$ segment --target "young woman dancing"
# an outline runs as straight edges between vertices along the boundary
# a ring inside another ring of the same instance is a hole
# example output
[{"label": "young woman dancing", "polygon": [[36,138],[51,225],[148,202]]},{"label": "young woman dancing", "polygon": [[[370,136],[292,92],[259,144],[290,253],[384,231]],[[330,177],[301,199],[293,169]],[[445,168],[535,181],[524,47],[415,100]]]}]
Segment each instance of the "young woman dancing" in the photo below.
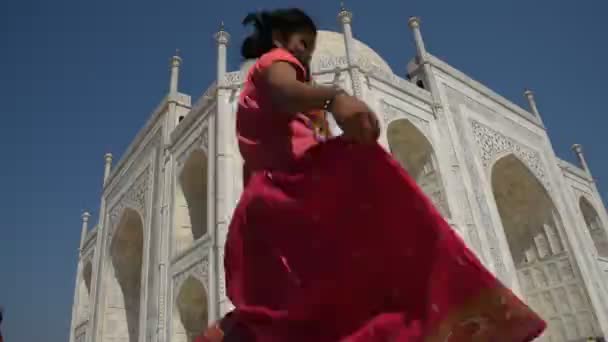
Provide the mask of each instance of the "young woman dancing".
[{"label": "young woman dancing", "polygon": [[[255,32],[242,44],[242,57],[259,59],[249,72],[239,102],[237,117],[238,144],[245,163],[245,188],[232,219],[225,248],[226,291],[236,310],[201,336],[202,341],[323,342],[348,341],[530,341],[544,331],[545,323],[486,269],[445,221],[409,175],[377,142],[379,125],[375,115],[365,103],[334,88],[310,85],[309,63],[314,50],[317,30],[313,21],[300,9],[286,9],[252,14],[245,18],[244,24],[254,24]],[[324,110],[331,112],[344,134],[340,137],[324,139],[316,128]]]}]

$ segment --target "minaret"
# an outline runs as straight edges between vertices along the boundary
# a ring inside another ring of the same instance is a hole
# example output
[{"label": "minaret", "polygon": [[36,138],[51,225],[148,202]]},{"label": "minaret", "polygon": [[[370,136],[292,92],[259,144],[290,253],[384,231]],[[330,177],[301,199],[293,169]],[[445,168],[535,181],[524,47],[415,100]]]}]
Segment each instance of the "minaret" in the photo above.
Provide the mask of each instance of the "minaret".
[{"label": "minaret", "polygon": [[352,82],[353,95],[359,98],[363,97],[361,86],[361,82],[359,70],[358,70],[356,65],[357,61],[357,57],[352,30],[352,22],[353,14],[345,8],[344,3],[341,1],[341,8],[338,14],[338,19],[343,31],[344,41],[346,53],[346,56]]},{"label": "minaret", "polygon": [[524,92],[524,96],[525,96],[528,102],[530,110],[535,117],[542,123],[542,119],[538,110],[534,95],[534,94],[531,90],[527,89]]},{"label": "minaret", "polygon": [[222,22],[219,31],[214,35],[217,45],[217,109],[216,114],[209,123],[209,150],[210,160],[213,165],[209,165],[210,172],[208,179],[213,186],[209,196],[210,200],[209,215],[208,221],[211,227],[213,248],[210,262],[213,266],[210,271],[213,279],[210,290],[212,303],[209,315],[212,319],[220,317],[232,308],[231,304],[226,295],[224,270],[223,266],[224,248],[229,221],[232,213],[233,203],[232,199],[233,177],[234,168],[231,150],[231,139],[233,132],[230,98],[232,91],[226,81],[227,65],[227,47],[231,37],[226,31]]},{"label": "minaret", "polygon": [[[97,235],[95,247],[95,251],[92,264],[93,270],[91,282],[91,314],[90,325],[87,329],[87,336],[91,335],[91,338],[87,337],[87,341],[95,340],[101,332],[99,318],[100,313],[98,309],[102,304],[99,297],[101,284],[98,284],[99,277],[104,273],[104,262],[106,254],[105,244],[108,240],[103,237],[107,237],[108,228],[106,222],[106,217],[107,213],[106,206],[106,198],[103,194],[107,185],[111,173],[113,157],[111,153],[105,153],[104,158],[105,162],[104,169],[102,193],[98,214],[97,227]],[[79,268],[79,275],[81,270]],[[82,267],[80,262],[80,267]]]},{"label": "minaret", "polygon": [[80,247],[79,249],[81,253],[84,246],[85,239],[88,232],[88,223],[90,216],[89,212],[85,211],[82,215],[82,224],[81,231]]},{"label": "minaret", "polygon": [[110,153],[106,153],[104,157],[105,161],[104,174],[103,178],[103,182],[104,186],[105,186],[108,179],[110,175],[112,165],[113,155]]},{"label": "minaret", "polygon": [[178,93],[179,77],[179,73],[182,60],[179,56],[179,50],[176,50],[176,54],[171,58],[171,67],[170,82],[169,93],[171,98],[175,100],[175,98]]},{"label": "minaret", "polygon": [[587,163],[584,155],[582,146],[579,144],[573,144],[572,149],[575,153],[579,162],[580,165],[587,174],[591,177],[592,177],[590,170]]}]

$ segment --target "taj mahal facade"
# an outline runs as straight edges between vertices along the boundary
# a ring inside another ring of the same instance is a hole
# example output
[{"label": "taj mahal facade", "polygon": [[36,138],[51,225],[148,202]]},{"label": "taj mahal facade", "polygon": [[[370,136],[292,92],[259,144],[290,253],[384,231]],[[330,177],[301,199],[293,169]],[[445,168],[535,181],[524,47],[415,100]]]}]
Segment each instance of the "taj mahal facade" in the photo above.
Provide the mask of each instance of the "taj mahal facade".
[{"label": "taj mahal facade", "polygon": [[[380,142],[416,180],[451,225],[491,271],[518,294],[548,322],[548,329],[539,341],[577,341],[608,336],[608,215],[579,144],[573,146],[579,166],[557,158],[531,91],[524,92],[530,108],[523,109],[426,51],[417,17],[408,20],[417,53],[407,66],[407,77],[399,77],[374,50],[352,36],[352,13],[343,8],[338,15],[341,32],[320,31],[312,68],[316,84],[337,85],[367,102],[380,118],[382,129]],[[197,100],[177,90],[181,57],[172,58],[169,90],[117,164],[112,167],[112,156],[107,153],[98,221],[90,226],[88,212],[83,217],[69,342],[190,342],[210,323],[232,309],[224,284],[223,251],[228,225],[242,190],[242,160],[238,150],[234,128],[238,96],[250,61],[232,73],[227,70],[227,46],[231,36],[222,28],[214,36],[217,43],[217,78]],[[339,135],[336,124],[331,129]]]}]

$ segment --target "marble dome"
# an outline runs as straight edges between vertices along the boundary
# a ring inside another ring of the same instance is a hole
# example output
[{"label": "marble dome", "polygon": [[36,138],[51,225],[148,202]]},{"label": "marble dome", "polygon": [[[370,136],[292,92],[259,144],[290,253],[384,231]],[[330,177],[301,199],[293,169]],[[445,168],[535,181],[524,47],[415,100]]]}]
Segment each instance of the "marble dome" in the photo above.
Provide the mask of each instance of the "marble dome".
[{"label": "marble dome", "polygon": [[[317,37],[317,44],[312,63],[313,66],[327,59],[336,58],[346,56],[346,51],[343,34],[338,32],[322,30],[319,30]],[[384,71],[392,73],[392,70],[386,61],[382,57],[366,44],[354,38],[354,46],[356,53],[359,58],[365,58],[368,62]]]},{"label": "marble dome", "polygon": [[[346,51],[343,34],[338,32],[322,30],[319,30],[317,34],[317,44],[311,65],[315,70],[315,65],[321,64],[325,61],[346,56]],[[359,58],[363,57],[372,65],[386,72],[392,73],[392,70],[386,61],[377,53],[367,45],[358,40],[354,39],[354,47]],[[240,69],[241,73],[245,74],[253,64],[255,60],[249,60],[241,64]]]}]

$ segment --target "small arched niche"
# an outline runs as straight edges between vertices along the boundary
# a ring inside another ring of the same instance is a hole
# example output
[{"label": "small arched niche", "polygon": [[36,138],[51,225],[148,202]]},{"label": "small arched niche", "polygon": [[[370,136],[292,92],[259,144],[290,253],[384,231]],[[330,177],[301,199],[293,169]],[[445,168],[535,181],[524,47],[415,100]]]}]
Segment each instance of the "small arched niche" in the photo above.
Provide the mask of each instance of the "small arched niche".
[{"label": "small arched niche", "polygon": [[208,299],[206,290],[202,283],[196,278],[189,276],[181,286],[175,301],[175,306],[173,316],[173,336],[172,341],[177,342],[193,342],[198,335],[208,326]]},{"label": "small arched niche", "polygon": [[178,183],[176,189],[175,204],[174,227],[175,252],[178,254],[186,250],[191,246],[193,242],[204,236],[207,232],[207,156],[200,148],[190,153],[178,177]]},{"label": "small arched niche", "polygon": [[608,258],[608,238],[605,229],[599,216],[597,212],[593,206],[585,197],[581,197],[579,201],[579,206],[583,216],[585,222],[593,241],[597,251],[598,255],[605,258]]}]

